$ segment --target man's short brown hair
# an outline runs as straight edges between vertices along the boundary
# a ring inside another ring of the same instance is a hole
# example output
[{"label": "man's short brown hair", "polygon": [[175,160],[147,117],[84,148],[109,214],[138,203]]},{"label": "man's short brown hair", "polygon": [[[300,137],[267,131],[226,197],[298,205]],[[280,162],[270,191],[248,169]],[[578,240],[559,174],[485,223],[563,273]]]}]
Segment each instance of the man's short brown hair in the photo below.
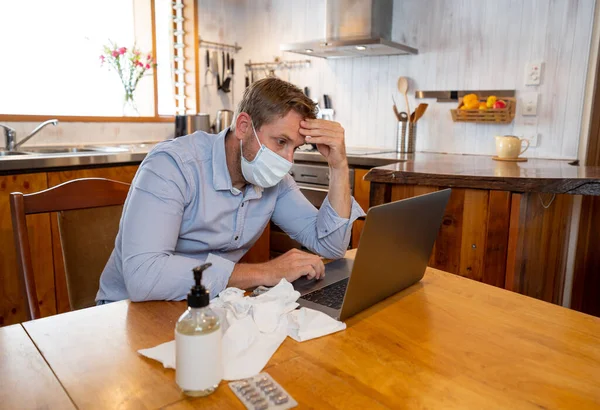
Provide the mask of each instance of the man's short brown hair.
[{"label": "man's short brown hair", "polygon": [[236,110],[231,128],[235,131],[235,123],[240,112],[246,112],[252,119],[255,128],[258,130],[265,124],[269,123],[288,114],[290,110],[294,110],[304,118],[308,118],[312,119],[316,118],[316,103],[307,97],[299,88],[292,84],[275,77],[268,77],[255,82],[248,87],[245,91],[243,97]]}]

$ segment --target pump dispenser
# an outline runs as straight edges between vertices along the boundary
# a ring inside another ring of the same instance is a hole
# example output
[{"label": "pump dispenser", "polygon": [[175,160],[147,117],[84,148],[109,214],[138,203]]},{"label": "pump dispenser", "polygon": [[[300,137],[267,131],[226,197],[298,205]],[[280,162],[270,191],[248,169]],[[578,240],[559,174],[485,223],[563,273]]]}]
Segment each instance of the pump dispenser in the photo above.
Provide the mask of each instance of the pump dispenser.
[{"label": "pump dispenser", "polygon": [[209,307],[209,291],[201,284],[203,272],[212,265],[207,263],[193,269],[195,283],[187,296],[188,308],[177,321],[175,330],[176,350],[176,382],[186,395],[193,396],[205,396],[214,392],[222,378],[221,336],[221,329],[218,316]]}]

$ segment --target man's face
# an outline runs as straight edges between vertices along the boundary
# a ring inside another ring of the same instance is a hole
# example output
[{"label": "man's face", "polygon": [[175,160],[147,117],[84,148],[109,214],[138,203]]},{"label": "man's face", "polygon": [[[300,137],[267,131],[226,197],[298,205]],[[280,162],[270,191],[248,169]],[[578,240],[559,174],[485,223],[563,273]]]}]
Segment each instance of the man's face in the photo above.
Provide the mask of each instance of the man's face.
[{"label": "man's face", "polygon": [[[305,138],[299,133],[300,123],[304,118],[292,109],[288,114],[283,117],[262,126],[259,131],[257,128],[256,132],[261,143],[274,152],[290,162],[293,162],[293,156],[296,149],[305,143]],[[250,127],[250,134],[244,139],[243,150],[244,157],[249,161],[253,161],[260,146]]]}]

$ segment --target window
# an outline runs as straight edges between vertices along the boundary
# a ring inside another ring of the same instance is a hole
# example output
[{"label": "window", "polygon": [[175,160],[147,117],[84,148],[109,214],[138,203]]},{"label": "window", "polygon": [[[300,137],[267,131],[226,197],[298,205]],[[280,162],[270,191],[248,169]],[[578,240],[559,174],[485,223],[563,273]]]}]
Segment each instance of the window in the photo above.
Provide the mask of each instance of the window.
[{"label": "window", "polygon": [[[105,44],[111,41],[121,46],[130,47],[134,44],[144,52],[152,52],[152,0],[112,0],[92,1],[70,0],[29,0],[25,1],[0,1],[0,14],[3,18],[0,27],[0,51],[2,62],[0,69],[0,114],[105,117],[119,117],[123,115],[123,87],[117,74],[100,65],[99,57]],[[170,78],[170,38],[167,30],[155,38],[158,51],[157,69],[161,101],[155,109],[155,84],[152,71],[141,79],[135,91],[135,97],[140,117],[153,117],[157,114],[170,115],[174,113],[173,87]],[[164,14],[155,21],[164,31],[171,14]],[[158,1],[161,5],[162,13],[168,13],[163,2]]]}]

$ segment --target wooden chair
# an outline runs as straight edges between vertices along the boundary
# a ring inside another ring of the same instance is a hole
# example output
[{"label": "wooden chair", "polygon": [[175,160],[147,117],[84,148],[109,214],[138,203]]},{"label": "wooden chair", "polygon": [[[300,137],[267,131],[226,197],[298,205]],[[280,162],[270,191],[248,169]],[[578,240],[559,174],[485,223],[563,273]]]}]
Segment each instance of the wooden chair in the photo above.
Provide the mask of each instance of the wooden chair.
[{"label": "wooden chair", "polygon": [[24,195],[19,192],[10,193],[10,201],[13,231],[19,269],[19,279],[24,293],[28,318],[35,319],[41,317],[32,264],[30,245],[26,223],[26,215],[53,212],[58,212],[58,220],[69,300],[72,310],[94,305],[100,275],[113,249],[123,206],[129,190],[130,184],[100,178],[86,178],[69,181],[43,191]]}]

